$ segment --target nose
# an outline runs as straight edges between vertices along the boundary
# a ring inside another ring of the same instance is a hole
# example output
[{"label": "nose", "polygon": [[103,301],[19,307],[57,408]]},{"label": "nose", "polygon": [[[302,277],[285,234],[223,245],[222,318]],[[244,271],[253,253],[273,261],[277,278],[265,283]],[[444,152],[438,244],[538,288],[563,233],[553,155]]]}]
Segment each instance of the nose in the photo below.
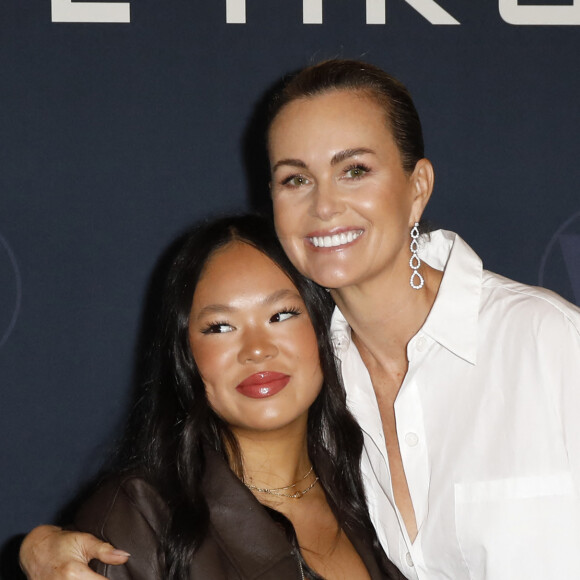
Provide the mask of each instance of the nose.
[{"label": "nose", "polygon": [[242,338],[242,344],[238,354],[238,360],[241,364],[258,363],[274,358],[278,353],[278,348],[266,329],[258,328],[246,329]]},{"label": "nose", "polygon": [[313,193],[311,207],[311,215],[324,221],[328,221],[344,211],[344,204],[337,186],[330,180],[325,181],[319,181]]}]

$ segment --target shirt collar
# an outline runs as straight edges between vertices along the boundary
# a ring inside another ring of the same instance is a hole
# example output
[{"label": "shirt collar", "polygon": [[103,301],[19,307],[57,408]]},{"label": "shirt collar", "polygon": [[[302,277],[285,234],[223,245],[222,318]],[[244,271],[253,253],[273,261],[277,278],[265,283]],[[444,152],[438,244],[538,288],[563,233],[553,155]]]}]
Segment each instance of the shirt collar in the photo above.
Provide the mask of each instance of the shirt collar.
[{"label": "shirt collar", "polygon": [[330,326],[331,338],[334,347],[337,353],[344,352],[350,344],[351,338],[351,329],[340,309],[336,306],[333,313]]},{"label": "shirt collar", "polygon": [[[434,268],[445,272],[433,306],[420,332],[425,333],[448,350],[472,364],[476,364],[477,340],[477,329],[483,268],[481,260],[469,246],[455,233],[444,230],[437,230],[421,237],[419,251],[420,258]],[[333,343],[338,354],[345,351],[350,344],[351,330],[341,311],[336,307],[332,317],[331,332]]]},{"label": "shirt collar", "polygon": [[441,284],[433,306],[421,330],[450,351],[472,364],[476,364],[477,344],[477,330],[483,270],[481,260],[469,246],[455,233],[444,230],[438,230],[428,235],[419,250],[420,257],[432,267],[444,271]]}]

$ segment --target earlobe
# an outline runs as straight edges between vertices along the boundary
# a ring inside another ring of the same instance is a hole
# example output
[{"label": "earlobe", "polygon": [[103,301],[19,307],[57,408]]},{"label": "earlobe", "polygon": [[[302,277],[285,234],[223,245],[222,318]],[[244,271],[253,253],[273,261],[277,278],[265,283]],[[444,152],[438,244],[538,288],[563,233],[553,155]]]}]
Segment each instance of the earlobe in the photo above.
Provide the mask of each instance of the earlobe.
[{"label": "earlobe", "polygon": [[432,193],[434,184],[434,170],[431,163],[428,159],[424,158],[418,161],[413,172],[412,177],[414,188],[414,193],[413,210],[410,222],[419,221],[428,202]]}]

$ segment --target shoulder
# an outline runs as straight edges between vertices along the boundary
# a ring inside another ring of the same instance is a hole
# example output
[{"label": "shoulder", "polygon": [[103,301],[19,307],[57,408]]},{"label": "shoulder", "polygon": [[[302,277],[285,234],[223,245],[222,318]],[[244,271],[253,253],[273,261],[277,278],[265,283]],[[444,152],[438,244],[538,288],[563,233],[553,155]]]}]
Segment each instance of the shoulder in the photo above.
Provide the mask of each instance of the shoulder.
[{"label": "shoulder", "polygon": [[572,336],[580,337],[580,309],[557,294],[545,288],[531,286],[517,282],[488,271],[484,271],[482,279],[481,315],[491,314],[497,320],[498,324],[511,324],[516,323],[521,330],[527,327],[539,333],[543,332],[570,332]]},{"label": "shoulder", "polygon": [[76,514],[74,524],[77,529],[88,532],[113,543],[116,537],[133,534],[146,530],[149,534],[160,535],[168,516],[168,508],[153,486],[136,473],[130,472],[111,476],[98,485]]},{"label": "shoulder", "polygon": [[102,575],[115,580],[163,579],[164,561],[161,549],[161,539],[169,515],[169,510],[154,487],[138,474],[128,472],[109,477],[97,486],[93,492],[81,506],[74,518],[74,526],[77,530],[90,533],[120,549],[132,554],[128,562],[121,566],[110,566],[93,560],[94,569]]}]

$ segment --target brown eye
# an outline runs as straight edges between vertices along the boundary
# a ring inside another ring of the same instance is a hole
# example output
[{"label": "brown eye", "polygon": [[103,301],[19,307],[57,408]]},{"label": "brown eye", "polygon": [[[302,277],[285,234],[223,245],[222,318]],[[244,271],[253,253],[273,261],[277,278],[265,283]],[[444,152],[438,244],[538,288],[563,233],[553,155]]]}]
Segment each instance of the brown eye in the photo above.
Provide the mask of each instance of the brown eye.
[{"label": "brown eye", "polygon": [[281,322],[287,320],[300,314],[300,311],[296,309],[286,309],[286,310],[279,312],[275,314],[270,318],[270,322]]},{"label": "brown eye", "polygon": [[205,334],[217,334],[230,332],[233,330],[232,326],[224,322],[220,323],[212,323],[203,328],[202,333]]}]

